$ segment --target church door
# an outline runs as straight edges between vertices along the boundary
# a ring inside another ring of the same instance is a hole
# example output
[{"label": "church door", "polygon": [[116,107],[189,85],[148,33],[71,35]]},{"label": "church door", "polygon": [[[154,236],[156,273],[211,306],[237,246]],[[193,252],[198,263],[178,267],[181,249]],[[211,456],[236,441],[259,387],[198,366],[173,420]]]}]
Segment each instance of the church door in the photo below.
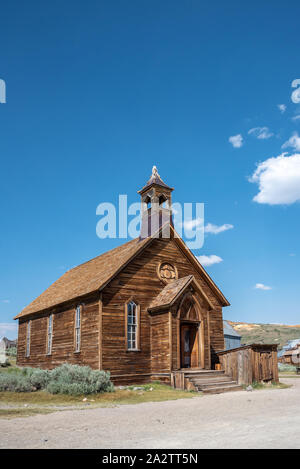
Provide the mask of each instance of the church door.
[{"label": "church door", "polygon": [[181,368],[193,368],[199,366],[199,359],[198,336],[198,325],[194,324],[183,323],[181,326]]}]

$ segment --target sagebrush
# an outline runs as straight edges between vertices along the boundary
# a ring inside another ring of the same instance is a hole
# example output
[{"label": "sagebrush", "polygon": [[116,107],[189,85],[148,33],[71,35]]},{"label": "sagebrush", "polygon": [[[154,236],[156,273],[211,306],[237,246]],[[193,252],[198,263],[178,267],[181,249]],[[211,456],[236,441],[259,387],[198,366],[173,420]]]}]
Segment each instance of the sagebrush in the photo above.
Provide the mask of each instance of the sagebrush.
[{"label": "sagebrush", "polygon": [[278,363],[278,367],[279,371],[290,372],[296,372],[296,366],[288,364],[282,363]]},{"label": "sagebrush", "polygon": [[56,394],[58,393],[65,394],[77,395],[82,394],[87,394],[113,391],[113,385],[110,380],[110,374],[106,372],[98,370],[93,370],[87,366],[82,366],[65,364],[51,371],[50,372],[50,377],[46,388],[49,393]]},{"label": "sagebrush", "polygon": [[94,370],[87,366],[64,364],[52,370],[44,370],[37,368],[32,368],[28,367],[24,368],[20,371],[15,371],[11,373],[4,372],[0,374],[0,391],[25,392],[32,392],[38,390],[45,390],[53,394],[61,394],[78,395],[105,392],[110,392],[114,390],[113,384],[110,380],[110,374],[104,371]]}]

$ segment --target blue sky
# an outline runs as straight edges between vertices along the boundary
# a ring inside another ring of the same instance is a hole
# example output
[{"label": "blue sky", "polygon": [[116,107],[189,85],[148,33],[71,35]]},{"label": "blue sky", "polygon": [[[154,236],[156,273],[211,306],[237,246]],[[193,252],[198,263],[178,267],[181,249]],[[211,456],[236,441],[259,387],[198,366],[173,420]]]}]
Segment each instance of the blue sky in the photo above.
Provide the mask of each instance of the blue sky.
[{"label": "blue sky", "polygon": [[[299,266],[299,187],[300,119],[294,119],[300,112],[299,105],[291,100],[292,81],[300,77],[299,44],[299,2],[181,1],[90,1],[7,2],[1,6],[1,27],[0,78],[6,81],[7,104],[0,104],[1,207],[0,284],[0,335],[16,336],[11,318],[66,270],[120,244],[124,240],[100,239],[96,236],[96,206],[105,200],[116,204],[118,194],[128,194],[129,203],[138,200],[137,190],[147,181],[154,163],[165,182],[174,187],[174,202],[205,202],[205,224],[234,226],[218,234],[207,233],[203,248],[194,253],[198,256],[218,256],[222,261],[205,267],[233,305],[223,311],[226,319],[254,322],[300,323],[298,288],[300,279]],[[256,172],[256,182],[248,181]],[[268,289],[254,288],[257,283]]]}]

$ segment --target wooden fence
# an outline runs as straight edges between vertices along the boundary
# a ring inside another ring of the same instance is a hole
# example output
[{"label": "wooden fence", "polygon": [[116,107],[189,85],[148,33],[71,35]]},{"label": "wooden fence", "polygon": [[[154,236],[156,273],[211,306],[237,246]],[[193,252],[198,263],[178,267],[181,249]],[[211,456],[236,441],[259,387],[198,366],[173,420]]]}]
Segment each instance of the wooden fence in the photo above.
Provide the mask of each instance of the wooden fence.
[{"label": "wooden fence", "polygon": [[252,344],[233,349],[222,351],[217,353],[221,367],[226,372],[224,373],[230,376],[240,384],[248,385],[254,382],[266,382],[271,381],[278,382],[278,372],[277,349],[277,344]]}]

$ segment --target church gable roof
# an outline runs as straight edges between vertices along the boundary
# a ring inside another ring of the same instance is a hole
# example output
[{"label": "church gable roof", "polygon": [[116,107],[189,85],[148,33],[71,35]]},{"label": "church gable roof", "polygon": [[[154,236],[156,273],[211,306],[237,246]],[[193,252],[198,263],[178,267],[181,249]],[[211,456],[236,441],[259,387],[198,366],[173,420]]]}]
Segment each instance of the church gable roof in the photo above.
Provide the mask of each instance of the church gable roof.
[{"label": "church gable roof", "polygon": [[141,250],[151,239],[144,239],[136,238],[122,245],[104,253],[68,271],[64,274],[39,296],[26,307],[22,311],[22,312],[14,318],[18,319],[26,315],[50,308],[80,296],[94,292],[103,287],[119,270],[125,266],[127,262]]},{"label": "church gable roof", "polygon": [[[28,315],[42,311],[59,305],[65,302],[97,291],[103,289],[112,278],[117,274],[156,237],[150,237],[143,239],[139,237],[128,242],[88,261],[68,271],[63,275],[39,296],[21,311],[14,319],[18,319]],[[170,224],[171,235],[173,239],[179,246],[189,259],[205,278],[207,282],[220,300],[223,306],[229,306],[228,301],[201,265]],[[172,295],[173,288],[175,294],[176,285],[173,285],[172,289],[164,291],[164,295]],[[179,279],[184,283],[177,283],[178,288],[186,286],[183,279]],[[195,279],[191,275],[184,278],[192,277],[193,282],[196,283]],[[160,231],[165,228],[161,227]]]}]

